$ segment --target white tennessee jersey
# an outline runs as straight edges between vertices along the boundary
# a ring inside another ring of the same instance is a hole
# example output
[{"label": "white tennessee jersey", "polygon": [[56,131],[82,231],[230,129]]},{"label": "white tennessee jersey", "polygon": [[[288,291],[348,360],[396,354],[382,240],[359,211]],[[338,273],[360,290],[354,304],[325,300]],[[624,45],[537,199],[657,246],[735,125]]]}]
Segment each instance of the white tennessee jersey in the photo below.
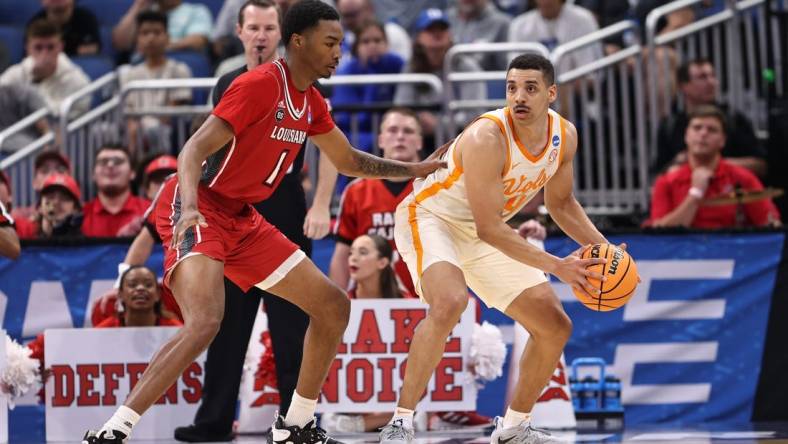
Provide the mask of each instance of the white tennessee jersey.
[{"label": "white tennessee jersey", "polygon": [[[544,186],[556,172],[564,156],[567,122],[557,113],[548,108],[548,132],[547,143],[537,156],[530,153],[516,134],[510,110],[506,107],[483,114],[476,119],[488,119],[494,122],[501,132],[505,141],[506,162],[501,176],[505,201],[501,216],[504,221],[508,220],[529,202]],[[411,206],[411,212],[415,212],[417,206],[447,221],[462,225],[475,224],[467,197],[464,173],[457,150],[457,142],[461,139],[462,133],[452,144],[445,155],[448,163],[448,168],[437,170],[423,179],[414,180],[414,191],[402,204]]]}]

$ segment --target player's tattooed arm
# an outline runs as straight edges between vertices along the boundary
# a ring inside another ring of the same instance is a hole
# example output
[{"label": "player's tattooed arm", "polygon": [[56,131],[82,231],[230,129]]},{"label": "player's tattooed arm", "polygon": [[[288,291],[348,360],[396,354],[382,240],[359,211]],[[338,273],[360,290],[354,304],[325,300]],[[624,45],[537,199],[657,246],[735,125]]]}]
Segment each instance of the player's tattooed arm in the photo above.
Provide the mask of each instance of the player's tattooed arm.
[{"label": "player's tattooed arm", "polygon": [[357,150],[353,150],[352,155],[359,176],[370,177],[412,177],[414,174],[410,167],[412,165],[402,162],[385,159]]},{"label": "player's tattooed arm", "polygon": [[436,170],[446,166],[446,162],[440,159],[442,155],[447,149],[443,146],[425,160],[417,163],[403,162],[385,159],[354,149],[343,133],[338,128],[334,128],[326,133],[311,136],[310,138],[323,153],[327,155],[340,173],[350,176],[374,178],[399,177],[423,177]]}]

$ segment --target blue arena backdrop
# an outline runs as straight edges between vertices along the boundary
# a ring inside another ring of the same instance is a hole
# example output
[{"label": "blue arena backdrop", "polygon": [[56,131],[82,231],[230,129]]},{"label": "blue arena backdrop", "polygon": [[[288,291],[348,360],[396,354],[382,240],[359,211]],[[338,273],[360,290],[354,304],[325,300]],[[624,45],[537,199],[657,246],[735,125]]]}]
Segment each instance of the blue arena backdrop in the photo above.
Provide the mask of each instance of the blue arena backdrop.
[{"label": "blue arena backdrop", "polygon": [[[747,422],[750,418],[760,370],[771,298],[784,240],[784,233],[749,233],[745,234],[688,234],[676,235],[642,234],[610,237],[614,243],[626,241],[644,279],[640,289],[625,308],[607,313],[592,312],[575,301],[567,287],[556,283],[556,287],[574,324],[574,332],[566,351],[567,363],[579,356],[600,356],[610,364],[609,371],[622,378],[627,424],[665,423],[674,424],[725,421]],[[88,300],[116,278],[117,263],[123,259],[127,244],[97,244],[71,247],[29,246],[15,263],[0,258],[0,316],[1,325],[16,339],[30,340],[36,331],[52,322],[62,327],[84,325]],[[31,440],[39,423],[43,429],[43,410],[35,407],[18,407],[11,415],[11,439]],[[489,384],[479,393],[478,412],[490,415],[500,414],[503,409],[507,382],[505,376]],[[327,269],[334,243],[326,240],[315,242],[315,261],[323,270]],[[558,255],[564,255],[577,248],[573,242],[563,237],[547,239],[546,250]],[[483,318],[502,326],[511,326],[511,321],[496,311],[483,308]],[[157,248],[148,265],[161,272],[161,250]],[[47,307],[45,316],[34,307]]]}]

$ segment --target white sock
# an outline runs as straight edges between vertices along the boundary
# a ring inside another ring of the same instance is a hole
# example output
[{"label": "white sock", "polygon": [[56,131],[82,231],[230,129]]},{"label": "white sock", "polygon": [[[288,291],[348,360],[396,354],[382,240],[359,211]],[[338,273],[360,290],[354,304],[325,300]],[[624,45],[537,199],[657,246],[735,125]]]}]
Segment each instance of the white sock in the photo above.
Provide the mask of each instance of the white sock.
[{"label": "white sock", "polygon": [[286,426],[294,426],[303,427],[312,420],[314,419],[314,413],[316,409],[317,399],[312,400],[302,397],[296,392],[294,392],[291,403],[284,420]]},{"label": "white sock", "polygon": [[402,426],[406,428],[413,428],[413,424],[414,410],[412,410],[398,406],[395,410],[394,414],[390,422],[391,424],[396,420],[402,420]]},{"label": "white sock", "polygon": [[120,406],[114,414],[104,425],[101,430],[116,430],[122,432],[128,437],[130,436],[132,429],[140,419],[140,415],[135,412],[131,409],[125,406]]},{"label": "white sock", "polygon": [[526,426],[530,424],[531,417],[531,413],[525,413],[513,410],[510,406],[507,410],[503,420],[503,428],[508,428],[518,426],[522,424]]}]

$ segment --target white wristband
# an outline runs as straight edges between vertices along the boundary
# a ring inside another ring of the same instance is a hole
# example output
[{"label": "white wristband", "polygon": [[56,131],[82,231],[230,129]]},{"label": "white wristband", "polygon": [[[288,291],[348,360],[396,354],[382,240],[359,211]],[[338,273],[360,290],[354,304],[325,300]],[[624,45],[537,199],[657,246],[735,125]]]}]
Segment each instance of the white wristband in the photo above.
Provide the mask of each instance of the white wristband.
[{"label": "white wristband", "polygon": [[697,199],[701,199],[704,197],[705,191],[698,187],[691,187],[688,192],[688,195]]},{"label": "white wristband", "polygon": [[130,264],[124,263],[119,263],[118,266],[118,276],[115,282],[114,287],[115,289],[119,289],[120,285],[120,280],[123,275],[131,266]]}]

